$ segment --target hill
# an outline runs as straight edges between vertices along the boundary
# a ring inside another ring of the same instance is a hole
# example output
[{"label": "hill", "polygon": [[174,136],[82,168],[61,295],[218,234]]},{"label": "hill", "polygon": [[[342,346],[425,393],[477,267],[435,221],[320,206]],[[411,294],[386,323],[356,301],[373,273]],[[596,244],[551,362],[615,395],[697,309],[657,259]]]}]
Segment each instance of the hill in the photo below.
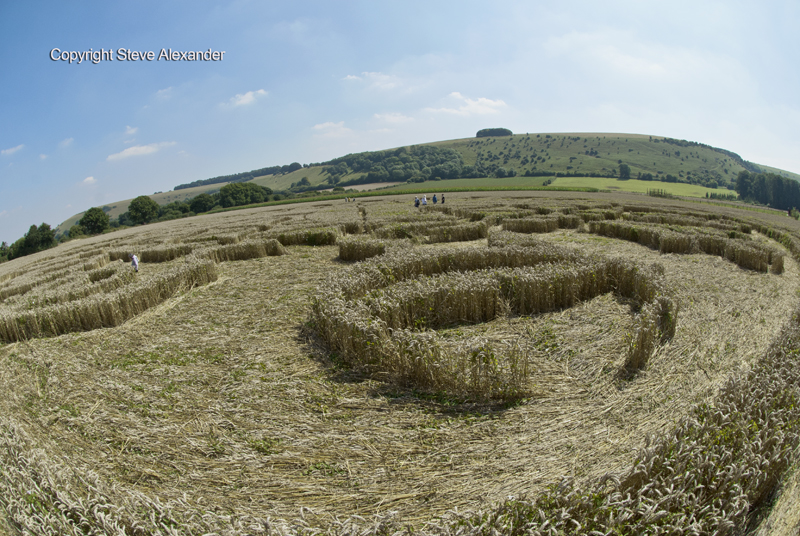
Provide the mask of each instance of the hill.
[{"label": "hill", "polygon": [[[528,133],[507,136],[456,139],[376,151],[349,154],[321,163],[276,166],[176,186],[174,191],[150,196],[162,205],[178,200],[188,199],[203,192],[218,190],[225,182],[188,187],[193,184],[227,178],[238,181],[254,176],[250,181],[278,192],[297,192],[341,186],[374,184],[376,188],[390,182],[413,182],[416,186],[440,189],[439,180],[486,179],[471,184],[475,187],[492,187],[492,179],[516,177],[514,184],[520,187],[538,186],[561,177],[620,178],[620,165],[626,165],[631,179],[653,180],[653,188],[662,188],[664,182],[697,186],[679,190],[700,198],[710,191],[732,189],[739,171],[772,172],[797,180],[800,175],[743,160],[737,153],[696,142],[649,135],[609,133]],[[619,181],[615,188],[621,191],[642,191],[642,186]],[[130,200],[111,203],[111,217],[122,213]],[[79,214],[58,225],[62,232],[80,218]],[[253,175],[265,170],[270,174]]]},{"label": "hill", "polygon": [[[716,188],[730,188],[740,170],[760,172],[762,166],[745,161],[735,153],[699,143],[654,136],[630,134],[586,133],[546,134],[518,134],[511,136],[458,139],[373,152],[355,153],[303,168],[286,175],[257,177],[255,181],[274,190],[286,189],[305,177],[311,186],[326,184],[346,185],[361,182],[386,182],[399,179],[421,183],[431,179],[477,178],[582,176],[589,177],[619,177],[621,163],[629,167],[630,177],[664,181],[669,174],[673,182]],[[417,154],[422,147],[451,152],[452,158],[441,168],[428,167],[419,159],[429,156]]]},{"label": "hill", "polygon": [[[160,205],[166,205],[173,202],[179,201],[186,201],[193,198],[202,193],[212,193],[216,192],[228,183],[224,182],[174,190],[166,192],[158,192],[148,196]],[[128,210],[128,207],[133,198],[111,203],[101,207],[112,219],[117,218],[122,214]],[[72,216],[57,226],[59,231],[66,231],[80,220],[84,213],[82,212]]]}]

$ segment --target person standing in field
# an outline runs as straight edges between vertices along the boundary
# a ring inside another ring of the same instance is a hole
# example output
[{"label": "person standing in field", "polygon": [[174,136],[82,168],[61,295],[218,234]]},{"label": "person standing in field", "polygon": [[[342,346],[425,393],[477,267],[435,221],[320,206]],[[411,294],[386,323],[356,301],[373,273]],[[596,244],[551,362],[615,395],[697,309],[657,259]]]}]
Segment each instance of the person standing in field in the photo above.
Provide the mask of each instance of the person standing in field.
[{"label": "person standing in field", "polygon": [[131,264],[135,271],[136,272],[138,273],[139,264],[139,260],[137,256],[134,254],[129,254],[129,258],[131,259]]},{"label": "person standing in field", "polygon": [[445,198],[444,194],[441,194],[441,203],[444,204],[445,202]]},{"label": "person standing in field", "polygon": [[438,200],[436,194],[434,194],[432,199],[433,203],[433,204],[437,204]]},{"label": "person standing in field", "polygon": [[426,194],[424,194],[422,200],[422,204],[423,206],[427,206],[427,199]]},{"label": "person standing in field", "polygon": [[420,201],[418,196],[415,196],[414,205],[414,206],[418,208],[420,205]]}]

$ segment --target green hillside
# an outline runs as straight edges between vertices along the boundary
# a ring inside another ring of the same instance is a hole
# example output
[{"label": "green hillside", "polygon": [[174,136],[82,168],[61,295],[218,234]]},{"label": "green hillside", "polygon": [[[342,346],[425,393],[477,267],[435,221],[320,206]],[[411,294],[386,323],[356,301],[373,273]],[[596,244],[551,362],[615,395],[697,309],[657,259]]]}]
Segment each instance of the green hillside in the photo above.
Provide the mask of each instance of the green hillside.
[{"label": "green hillside", "polygon": [[[148,196],[160,205],[165,205],[177,201],[187,201],[202,193],[212,193],[216,192],[228,183],[219,183],[215,184],[156,193]],[[126,212],[132,199],[123,200],[111,203],[102,207],[109,217],[113,219]],[[85,212],[81,212],[72,216],[57,226],[60,231],[67,231],[71,226],[76,224]]]},{"label": "green hillside", "polygon": [[[414,180],[416,149],[424,147],[455,151],[460,157],[460,165],[471,170],[458,177],[439,177],[443,179],[474,177],[538,176],[592,176],[619,177],[620,164],[628,165],[631,179],[652,177],[655,182],[672,175],[674,182],[712,188],[725,188],[733,182],[740,171],[776,170],[746,162],[734,153],[693,142],[638,134],[564,133],[560,134],[519,134],[511,136],[458,139],[380,151],[347,155],[322,164],[304,168],[285,175],[273,175],[256,178],[254,182],[278,191],[287,189],[305,177],[311,186],[328,185],[333,177],[343,185],[366,178],[372,168],[359,166],[357,162],[367,157],[390,174],[379,181]],[[331,168],[346,165],[345,173],[331,173]],[[798,175],[778,170],[784,176],[800,179]]]},{"label": "green hillside", "polygon": [[[278,192],[294,192],[337,185],[347,187],[356,184],[373,184],[376,189],[389,182],[413,182],[415,186],[437,188],[435,181],[442,180],[441,187],[458,182],[459,187],[484,187],[493,185],[493,179],[515,179],[498,181],[497,185],[511,183],[522,187],[573,183],[607,189],[609,179],[619,178],[621,165],[627,166],[631,179],[652,182],[652,188],[665,188],[671,182],[690,195],[701,196],[716,189],[726,193],[742,170],[771,172],[800,181],[800,175],[771,167],[747,162],[732,152],[695,142],[638,134],[584,133],[527,133],[508,136],[464,138],[370,152],[350,154],[329,161],[295,169],[299,164],[281,167],[289,172],[258,176],[250,181]],[[189,199],[203,192],[218,190],[225,182],[175,190],[150,196],[162,205]],[[647,185],[619,180],[610,187],[623,191],[642,191]],[[109,204],[111,218],[125,211],[130,200]],[[77,214],[60,225],[60,229],[65,230],[81,217]],[[245,178],[256,173],[251,172],[231,176]],[[282,169],[276,166],[256,171]]]},{"label": "green hillside", "polygon": [[787,171],[769,166],[763,165],[759,165],[762,171],[766,173],[773,173],[783,177],[791,179],[800,182],[800,174]]}]

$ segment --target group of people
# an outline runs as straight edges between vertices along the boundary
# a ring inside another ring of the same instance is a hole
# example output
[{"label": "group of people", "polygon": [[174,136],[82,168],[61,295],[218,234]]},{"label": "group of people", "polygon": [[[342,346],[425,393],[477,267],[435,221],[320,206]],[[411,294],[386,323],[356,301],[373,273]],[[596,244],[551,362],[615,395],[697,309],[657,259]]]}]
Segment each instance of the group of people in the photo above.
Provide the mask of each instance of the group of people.
[{"label": "group of people", "polygon": [[[427,206],[428,202],[426,195],[423,195],[421,201],[418,196],[415,196],[414,206],[416,207],[423,206]],[[439,200],[435,193],[432,198],[433,204],[437,204]],[[445,198],[444,194],[441,194],[441,203],[444,204],[445,202]]]}]

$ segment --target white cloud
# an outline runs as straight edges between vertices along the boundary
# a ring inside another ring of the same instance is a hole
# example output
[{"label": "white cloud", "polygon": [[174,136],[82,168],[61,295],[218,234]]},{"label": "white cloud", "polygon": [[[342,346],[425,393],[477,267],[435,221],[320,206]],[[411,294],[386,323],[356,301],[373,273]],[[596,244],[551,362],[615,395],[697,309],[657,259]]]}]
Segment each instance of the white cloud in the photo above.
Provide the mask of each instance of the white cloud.
[{"label": "white cloud", "polygon": [[156,93],[156,97],[160,99],[167,99],[171,97],[173,88],[172,86],[171,86],[164,89],[158,90]]},{"label": "white cloud", "polygon": [[327,122],[315,125],[311,128],[320,132],[318,136],[333,138],[343,137],[352,134],[352,130],[344,126],[344,120],[337,123]]},{"label": "white cloud", "polygon": [[414,118],[405,115],[401,113],[393,113],[379,114],[375,113],[374,117],[379,120],[394,124],[406,123],[414,121]]},{"label": "white cloud", "polygon": [[48,157],[48,155],[44,154],[40,154],[39,156],[40,160],[46,160]]},{"label": "white cloud", "polygon": [[111,161],[119,160],[134,156],[140,156],[154,153],[163,148],[171,146],[176,144],[176,142],[163,142],[140,146],[134,146],[117,153],[108,156],[106,160]]},{"label": "white cloud", "polygon": [[7,149],[2,150],[1,149],[0,154],[5,155],[10,155],[15,153],[24,148],[24,144],[22,144],[18,145],[18,146]]},{"label": "white cloud", "polygon": [[501,100],[493,100],[486,98],[471,99],[463,96],[458,92],[453,92],[448,96],[464,103],[456,108],[426,108],[426,111],[440,113],[445,113],[464,116],[492,114],[505,107],[506,103]]},{"label": "white cloud", "polygon": [[243,94],[238,94],[233,97],[229,101],[231,105],[236,106],[248,105],[256,101],[257,98],[268,95],[268,92],[262,89],[255,91],[250,91]]},{"label": "white cloud", "polygon": [[2,210],[4,211],[0,211],[0,218],[7,217],[9,214],[7,210]]},{"label": "white cloud", "polygon": [[386,90],[394,89],[400,86],[402,82],[398,77],[378,72],[364,72],[363,75],[366,80],[370,82],[370,86],[369,87],[373,89]]},{"label": "white cloud", "polygon": [[68,147],[73,143],[74,139],[70,137],[59,142],[59,147],[64,148]]},{"label": "white cloud", "polygon": [[89,176],[82,181],[82,184],[87,185],[91,185],[96,183],[97,181],[93,176]]},{"label": "white cloud", "polygon": [[378,72],[362,72],[361,76],[353,75],[347,75],[341,80],[354,81],[362,81],[368,84],[367,88],[370,89],[381,90],[385,91],[399,88],[404,85],[404,81],[399,77]]},{"label": "white cloud", "polygon": [[138,130],[138,127],[136,127],[126,126],[126,129],[125,134],[130,136],[135,134]]}]

